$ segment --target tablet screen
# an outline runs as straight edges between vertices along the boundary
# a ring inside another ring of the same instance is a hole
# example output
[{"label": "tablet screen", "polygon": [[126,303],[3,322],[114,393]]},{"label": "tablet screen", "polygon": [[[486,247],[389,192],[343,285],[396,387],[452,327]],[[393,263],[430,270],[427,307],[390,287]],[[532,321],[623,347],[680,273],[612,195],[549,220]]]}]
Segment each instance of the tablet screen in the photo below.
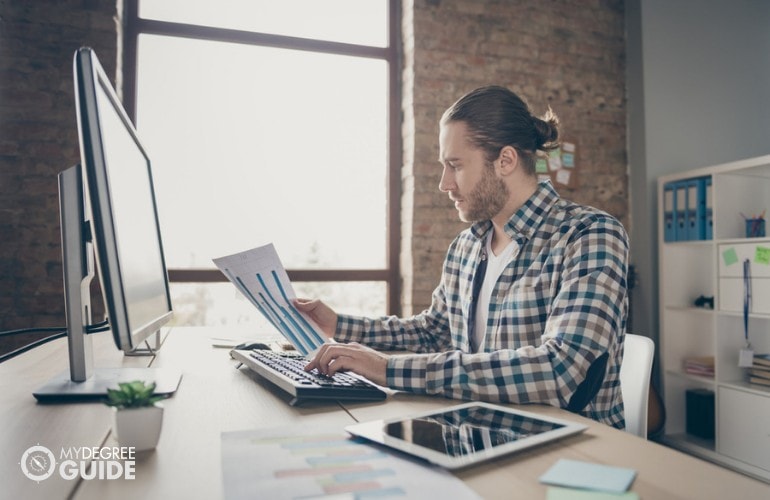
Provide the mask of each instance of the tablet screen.
[{"label": "tablet screen", "polygon": [[569,421],[543,416],[513,408],[483,403],[467,403],[437,411],[385,420],[381,420],[348,426],[348,432],[411,454],[448,468],[458,468],[584,431],[587,426]]},{"label": "tablet screen", "polygon": [[460,456],[470,454],[564,427],[563,425],[505,411],[500,409],[477,406],[472,406],[419,418],[410,418],[385,424],[384,434],[451,456]]}]

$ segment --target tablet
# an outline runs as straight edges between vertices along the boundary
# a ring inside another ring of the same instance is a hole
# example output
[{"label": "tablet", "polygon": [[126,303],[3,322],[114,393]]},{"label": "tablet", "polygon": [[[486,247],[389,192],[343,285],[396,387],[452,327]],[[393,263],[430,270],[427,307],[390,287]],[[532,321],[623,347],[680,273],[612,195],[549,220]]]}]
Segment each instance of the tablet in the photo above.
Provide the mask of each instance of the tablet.
[{"label": "tablet", "polygon": [[585,431],[587,425],[488,403],[474,402],[418,414],[357,424],[345,428],[349,433],[415,456],[448,469],[459,469],[495,458],[556,440]]}]

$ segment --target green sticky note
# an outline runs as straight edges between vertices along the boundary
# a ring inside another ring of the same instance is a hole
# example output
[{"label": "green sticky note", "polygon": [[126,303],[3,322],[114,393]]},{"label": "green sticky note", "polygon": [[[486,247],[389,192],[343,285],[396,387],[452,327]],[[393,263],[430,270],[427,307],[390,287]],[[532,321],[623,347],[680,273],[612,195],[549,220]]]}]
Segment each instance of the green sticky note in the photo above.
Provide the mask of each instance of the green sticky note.
[{"label": "green sticky note", "polygon": [[738,257],[735,249],[731,247],[723,252],[723,257],[725,265],[728,266],[732,265],[738,262]]},{"label": "green sticky note", "polygon": [[766,247],[758,246],[756,248],[754,262],[761,264],[770,265],[770,248]]},{"label": "green sticky note", "polygon": [[636,492],[614,493],[610,493],[606,492],[549,486],[546,495],[546,500],[639,500],[639,496]]},{"label": "green sticky note", "polygon": [[536,161],[535,169],[537,173],[548,173],[547,161],[541,158]]}]

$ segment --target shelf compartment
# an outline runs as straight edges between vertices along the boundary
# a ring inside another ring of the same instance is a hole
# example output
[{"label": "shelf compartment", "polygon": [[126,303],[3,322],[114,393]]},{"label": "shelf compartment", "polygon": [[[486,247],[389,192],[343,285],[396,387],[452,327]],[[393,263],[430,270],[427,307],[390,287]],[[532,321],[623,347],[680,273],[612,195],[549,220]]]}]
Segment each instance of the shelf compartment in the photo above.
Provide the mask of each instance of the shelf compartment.
[{"label": "shelf compartment", "polygon": [[[742,315],[728,315],[719,313],[716,317],[716,351],[719,355],[716,361],[716,373],[718,381],[737,385],[744,384],[763,393],[761,386],[742,381],[746,380],[746,368],[738,366],[739,351],[745,347],[745,341]],[[749,339],[755,353],[770,353],[770,318],[752,317],[749,322]]]},{"label": "shelf compartment", "polygon": [[[751,217],[761,213],[770,206],[770,179],[767,174],[770,170],[770,166],[763,165],[754,168],[750,171],[736,172],[714,175],[713,179],[714,199],[714,235],[716,239],[737,239],[745,237],[745,220],[742,214]],[[724,195],[727,193],[733,193],[739,195]]]},{"label": "shelf compartment", "polygon": [[715,293],[714,280],[714,245],[706,244],[668,244],[663,246],[663,253],[661,261],[661,282],[666,284],[660,289],[660,293],[663,307],[671,306],[681,308],[694,307],[695,301],[699,296],[713,297]]},{"label": "shelf compartment", "polygon": [[713,314],[694,314],[688,310],[682,309],[674,309],[667,312],[662,319],[662,327],[667,333],[665,338],[660,339],[660,343],[663,367],[666,370],[681,371],[684,358],[693,357],[714,356],[714,327]]},{"label": "shelf compartment", "polygon": [[714,379],[687,374],[681,371],[666,371],[665,384],[663,388],[663,398],[666,411],[666,425],[665,423],[666,434],[676,434],[685,433],[686,429],[686,391],[692,389],[708,389],[715,392],[716,386]]}]

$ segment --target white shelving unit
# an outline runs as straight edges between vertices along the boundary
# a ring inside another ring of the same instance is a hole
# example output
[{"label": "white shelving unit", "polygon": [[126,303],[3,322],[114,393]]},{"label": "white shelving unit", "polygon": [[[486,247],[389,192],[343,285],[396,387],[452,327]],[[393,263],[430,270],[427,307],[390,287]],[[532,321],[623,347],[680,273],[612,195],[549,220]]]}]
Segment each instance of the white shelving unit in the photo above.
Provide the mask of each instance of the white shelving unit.
[{"label": "white shelving unit", "polygon": [[[744,346],[742,266],[734,261],[734,253],[751,255],[757,246],[770,249],[770,238],[745,238],[745,223],[742,214],[750,216],[770,209],[770,155],[663,176],[658,180],[659,220],[659,274],[660,348],[664,402],[667,416],[662,442],[673,447],[770,482],[770,388],[748,383],[745,369],[738,366],[738,351]],[[671,182],[709,176],[712,181],[713,240],[664,241],[664,186]],[[749,330],[751,342],[756,353],[770,353],[770,266],[760,258],[751,261],[753,299]],[[687,434],[686,391],[691,389],[706,389],[714,392],[715,439],[704,439]],[[713,356],[715,360],[715,376],[711,378],[684,373],[683,361],[686,357]],[[694,307],[695,299],[702,295],[714,297],[714,310]],[[741,306],[736,310],[736,299]]]}]

